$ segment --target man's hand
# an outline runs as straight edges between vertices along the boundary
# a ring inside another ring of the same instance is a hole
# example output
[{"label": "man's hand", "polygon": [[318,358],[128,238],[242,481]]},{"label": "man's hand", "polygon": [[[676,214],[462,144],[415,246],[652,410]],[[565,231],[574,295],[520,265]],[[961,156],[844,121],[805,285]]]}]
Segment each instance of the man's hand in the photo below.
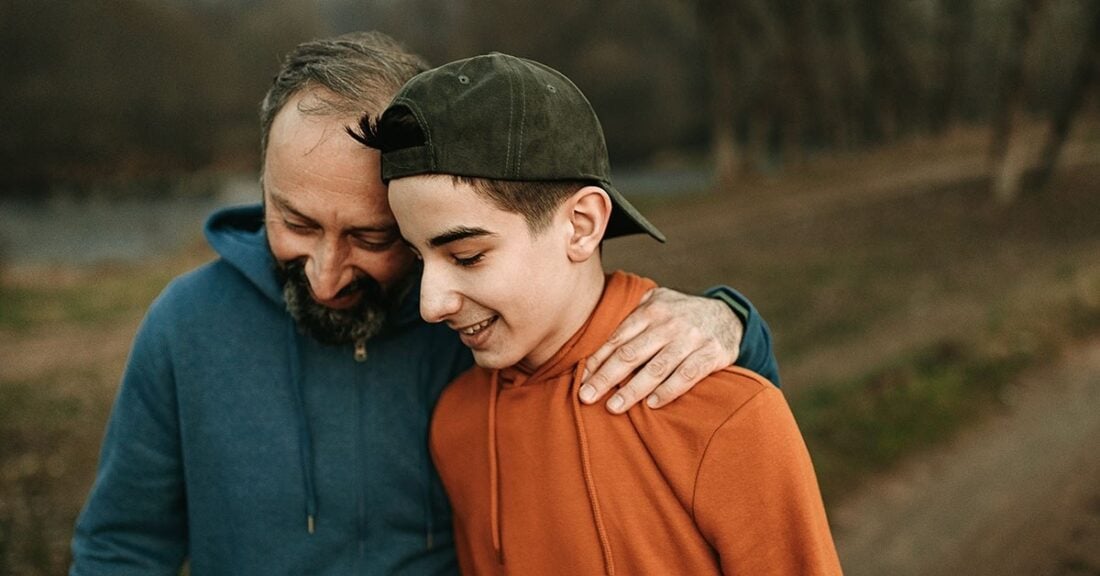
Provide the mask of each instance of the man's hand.
[{"label": "man's hand", "polygon": [[620,387],[606,404],[608,411],[621,414],[644,398],[649,408],[658,408],[677,398],[713,372],[733,364],[738,355],[744,329],[740,320],[724,303],[715,299],[685,295],[665,288],[658,288],[646,294],[641,305],[626,318],[602,347],[587,360],[583,385],[579,392],[581,401],[593,404],[642,366],[630,380]]}]

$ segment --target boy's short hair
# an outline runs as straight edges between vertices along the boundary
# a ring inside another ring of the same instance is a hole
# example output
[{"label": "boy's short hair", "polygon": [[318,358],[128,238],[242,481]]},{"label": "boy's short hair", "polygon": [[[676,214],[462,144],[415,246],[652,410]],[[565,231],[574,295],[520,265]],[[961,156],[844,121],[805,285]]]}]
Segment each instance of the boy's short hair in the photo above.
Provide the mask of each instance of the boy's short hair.
[{"label": "boy's short hair", "polygon": [[536,233],[543,231],[549,226],[554,212],[565,200],[582,188],[593,183],[578,181],[513,181],[452,175],[453,182],[469,184],[476,193],[489,200],[497,207],[502,210],[522,215],[526,221],[531,232]]},{"label": "boy's short hair", "polygon": [[[360,132],[351,134],[366,145],[382,150],[382,180],[429,174],[439,174],[489,181],[480,190],[507,210],[524,214],[534,226],[564,199],[584,185],[597,185],[609,194],[613,207],[605,238],[644,232],[663,242],[664,235],[643,217],[611,184],[609,159],[601,126],[588,101],[572,82],[559,72],[536,62],[499,53],[493,53],[457,61],[422,73],[406,83],[376,122],[367,115],[360,122]],[[527,198],[542,193],[551,195],[544,199]],[[523,206],[535,206],[531,216]]]}]

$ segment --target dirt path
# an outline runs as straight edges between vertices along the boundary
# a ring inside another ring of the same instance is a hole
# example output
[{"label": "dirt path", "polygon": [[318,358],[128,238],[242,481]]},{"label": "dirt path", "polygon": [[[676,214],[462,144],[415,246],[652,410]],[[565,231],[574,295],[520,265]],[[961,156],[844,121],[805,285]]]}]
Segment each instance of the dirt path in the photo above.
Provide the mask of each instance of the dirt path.
[{"label": "dirt path", "polygon": [[1031,372],[1008,395],[1007,410],[965,431],[949,445],[870,482],[853,497],[830,511],[844,568],[848,575],[945,575],[1100,575],[1100,340],[1069,353],[1055,368]]}]

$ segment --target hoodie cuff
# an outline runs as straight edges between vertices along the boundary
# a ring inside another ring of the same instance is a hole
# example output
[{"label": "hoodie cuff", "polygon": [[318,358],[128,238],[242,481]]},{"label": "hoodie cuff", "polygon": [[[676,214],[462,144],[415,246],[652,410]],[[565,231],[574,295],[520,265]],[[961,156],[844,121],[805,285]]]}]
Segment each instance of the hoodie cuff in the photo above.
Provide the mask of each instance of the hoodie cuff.
[{"label": "hoodie cuff", "polygon": [[735,365],[751,370],[765,377],[778,387],[780,383],[777,364],[772,348],[770,329],[749,300],[729,286],[719,285],[705,291],[704,296],[721,300],[737,315],[742,322],[744,330],[739,352]]}]

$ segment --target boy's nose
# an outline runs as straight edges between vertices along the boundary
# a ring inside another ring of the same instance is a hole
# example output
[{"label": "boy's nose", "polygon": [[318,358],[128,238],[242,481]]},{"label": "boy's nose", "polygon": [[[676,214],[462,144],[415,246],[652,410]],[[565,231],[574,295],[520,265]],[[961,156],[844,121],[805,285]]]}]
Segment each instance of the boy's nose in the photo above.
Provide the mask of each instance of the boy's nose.
[{"label": "boy's nose", "polygon": [[422,278],[420,296],[420,312],[423,319],[428,322],[435,323],[441,322],[459,311],[461,307],[461,296],[450,287],[447,282],[432,271],[432,267],[425,265]]}]

